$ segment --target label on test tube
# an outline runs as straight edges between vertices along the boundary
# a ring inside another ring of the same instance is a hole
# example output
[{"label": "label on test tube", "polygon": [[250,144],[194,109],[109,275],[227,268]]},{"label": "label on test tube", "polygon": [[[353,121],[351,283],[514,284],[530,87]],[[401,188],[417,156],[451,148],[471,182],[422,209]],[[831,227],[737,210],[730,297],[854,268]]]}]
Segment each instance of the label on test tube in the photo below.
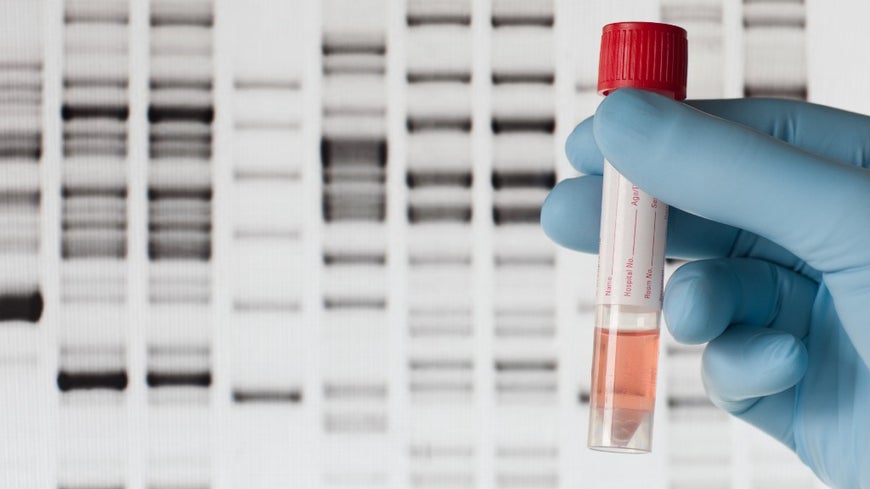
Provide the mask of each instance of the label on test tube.
[{"label": "label on test tube", "polygon": [[602,221],[599,244],[599,259],[597,297],[598,304],[639,306],[659,310],[663,300],[664,255],[663,251],[666,239],[668,212],[668,206],[640,189],[620,174],[605,159],[604,166],[604,184],[602,196]]}]

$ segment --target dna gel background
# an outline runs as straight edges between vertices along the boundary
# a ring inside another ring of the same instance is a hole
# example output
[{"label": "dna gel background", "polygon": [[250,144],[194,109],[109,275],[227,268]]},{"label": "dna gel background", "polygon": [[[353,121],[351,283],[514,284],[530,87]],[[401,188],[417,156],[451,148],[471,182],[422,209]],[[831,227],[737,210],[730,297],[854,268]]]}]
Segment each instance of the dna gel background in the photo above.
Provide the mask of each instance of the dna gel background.
[{"label": "dna gel background", "polygon": [[539,204],[555,181],[573,175],[561,147],[572,126],[594,111],[600,27],[616,20],[659,20],[684,26],[690,34],[690,98],[785,95],[870,113],[870,62],[848,62],[842,46],[870,46],[870,7],[860,1],[783,0],[1,0],[0,5],[0,487],[78,489],[363,488],[810,488],[822,486],[787,450],[710,406],[699,380],[699,349],[664,343],[653,454],[641,457],[611,456],[586,450],[595,258],[558,249],[545,239],[537,224]]}]

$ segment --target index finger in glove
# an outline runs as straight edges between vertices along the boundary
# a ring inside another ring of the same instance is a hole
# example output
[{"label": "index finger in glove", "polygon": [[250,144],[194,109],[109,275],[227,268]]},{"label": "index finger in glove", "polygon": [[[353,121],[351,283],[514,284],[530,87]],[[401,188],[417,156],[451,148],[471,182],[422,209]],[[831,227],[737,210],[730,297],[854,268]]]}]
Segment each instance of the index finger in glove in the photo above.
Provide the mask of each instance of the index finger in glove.
[{"label": "index finger in glove", "polygon": [[[832,159],[866,167],[870,164],[870,117],[834,108],[801,101],[777,99],[749,98],[743,99],[725,99],[689,100],[685,103],[708,114],[738,123],[757,130],[810,152]],[[594,115],[579,123],[566,140],[565,153],[574,168],[583,173],[600,175],[603,171],[603,155],[598,147],[593,134]]]}]

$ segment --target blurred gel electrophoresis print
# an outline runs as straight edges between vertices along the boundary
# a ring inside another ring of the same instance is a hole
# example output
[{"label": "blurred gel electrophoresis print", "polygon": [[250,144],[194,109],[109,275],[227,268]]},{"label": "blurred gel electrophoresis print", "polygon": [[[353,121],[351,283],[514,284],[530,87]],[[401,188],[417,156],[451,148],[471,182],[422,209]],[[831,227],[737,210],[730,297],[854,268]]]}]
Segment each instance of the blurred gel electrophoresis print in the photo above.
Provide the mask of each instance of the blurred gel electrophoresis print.
[{"label": "blurred gel electrophoresis print", "polygon": [[833,13],[817,0],[5,0],[0,3],[0,487],[76,489],[458,488],[819,488],[821,483],[785,448],[712,407],[704,393],[699,374],[700,348],[663,341],[653,454],[637,457],[610,456],[586,449],[595,258],[556,248],[539,228],[539,206],[557,180],[576,175],[562,152],[567,135],[601,100],[595,89],[600,31],[608,21],[649,20],[678,24],[690,32],[689,98],[775,96],[807,99],[860,111],[870,110],[867,92],[848,94],[832,78],[870,84],[870,67],[832,77],[830,56],[839,41],[832,18],[870,18],[870,8],[857,1]]}]

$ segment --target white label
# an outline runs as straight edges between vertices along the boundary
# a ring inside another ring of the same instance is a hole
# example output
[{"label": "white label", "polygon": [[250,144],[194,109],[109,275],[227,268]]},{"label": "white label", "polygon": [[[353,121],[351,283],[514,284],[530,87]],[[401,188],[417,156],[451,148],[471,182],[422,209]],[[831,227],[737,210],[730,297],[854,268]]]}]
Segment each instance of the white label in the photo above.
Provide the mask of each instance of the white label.
[{"label": "white label", "polygon": [[663,296],[664,258],[668,213],[668,206],[640,189],[620,174],[605,159],[599,249],[597,303],[639,306],[660,310]]}]

